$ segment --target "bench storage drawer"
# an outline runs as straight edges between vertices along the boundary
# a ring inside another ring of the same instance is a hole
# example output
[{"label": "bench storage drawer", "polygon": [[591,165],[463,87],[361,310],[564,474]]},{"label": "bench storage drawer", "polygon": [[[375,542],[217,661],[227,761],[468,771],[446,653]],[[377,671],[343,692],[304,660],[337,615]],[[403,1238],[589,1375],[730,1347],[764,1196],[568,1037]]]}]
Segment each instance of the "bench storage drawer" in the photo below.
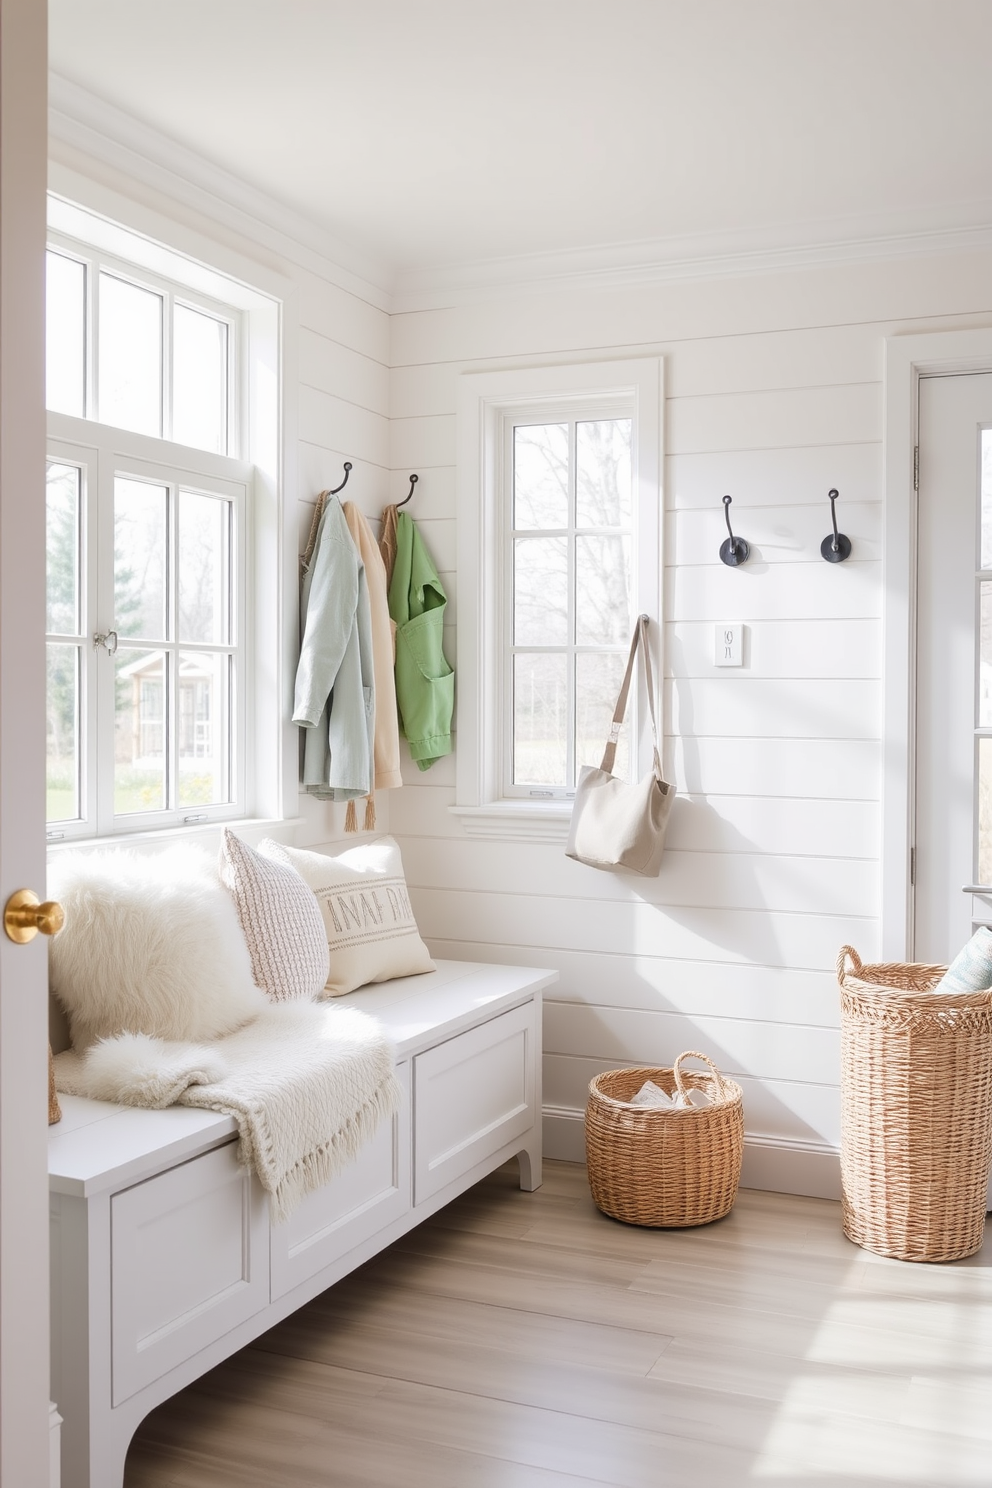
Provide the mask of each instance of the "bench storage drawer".
[{"label": "bench storage drawer", "polygon": [[540,1034],[533,1002],[500,1015],[421,1054],[414,1060],[415,1112],[414,1203],[419,1205],[533,1126],[537,1117],[537,1058]]},{"label": "bench storage drawer", "polygon": [[307,1197],[284,1224],[273,1226],[271,1236],[272,1299],[276,1300],[324,1269],[352,1248],[403,1216],[410,1207],[410,1157],[409,1062],[397,1067],[396,1074],[404,1092],[401,1107],[391,1121],[383,1121],[372,1139],[363,1147],[355,1161],[336,1174],[325,1187]]},{"label": "bench storage drawer", "polygon": [[111,1328],[113,1405],[119,1404],[265,1307],[268,1301],[268,1221],[266,1201],[249,1173],[235,1161],[236,1143],[228,1143],[114,1195],[111,1202]]}]

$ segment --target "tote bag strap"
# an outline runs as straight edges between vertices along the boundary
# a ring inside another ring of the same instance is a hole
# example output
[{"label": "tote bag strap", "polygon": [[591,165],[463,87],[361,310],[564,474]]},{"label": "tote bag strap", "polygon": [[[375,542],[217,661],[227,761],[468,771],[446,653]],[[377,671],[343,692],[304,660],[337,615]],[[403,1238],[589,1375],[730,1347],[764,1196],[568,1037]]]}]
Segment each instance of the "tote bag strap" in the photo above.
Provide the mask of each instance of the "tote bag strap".
[{"label": "tote bag strap", "polygon": [[654,690],[648,651],[648,616],[641,613],[636,622],[625,672],[614,713],[609,738],[605,748],[600,769],[611,774],[614,766],[617,743],[624,718],[638,645],[643,642],[643,655],[645,666],[646,689],[656,761],[658,756],[658,742]]}]

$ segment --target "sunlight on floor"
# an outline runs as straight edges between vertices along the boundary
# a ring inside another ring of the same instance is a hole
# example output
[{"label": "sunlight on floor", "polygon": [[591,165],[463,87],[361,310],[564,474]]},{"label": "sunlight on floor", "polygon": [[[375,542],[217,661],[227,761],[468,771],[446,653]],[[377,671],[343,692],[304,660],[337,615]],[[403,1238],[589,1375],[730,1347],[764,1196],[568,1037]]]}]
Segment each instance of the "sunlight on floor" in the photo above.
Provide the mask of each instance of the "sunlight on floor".
[{"label": "sunlight on floor", "polygon": [[835,1287],[835,1296],[823,1312],[795,1378],[784,1391],[778,1411],[750,1476],[798,1482],[988,1485],[992,1480],[992,1259],[988,1241],[981,1254],[966,1262],[935,1266],[899,1262],[861,1252]]}]

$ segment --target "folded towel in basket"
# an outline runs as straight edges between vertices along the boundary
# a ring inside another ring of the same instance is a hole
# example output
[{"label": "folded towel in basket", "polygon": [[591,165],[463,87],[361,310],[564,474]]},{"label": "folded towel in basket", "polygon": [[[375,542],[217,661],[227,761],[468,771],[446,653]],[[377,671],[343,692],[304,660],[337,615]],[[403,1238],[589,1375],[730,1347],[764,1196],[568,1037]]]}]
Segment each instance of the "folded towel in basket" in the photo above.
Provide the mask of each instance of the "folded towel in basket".
[{"label": "folded towel in basket", "polygon": [[640,1108],[685,1109],[692,1105],[697,1106],[709,1104],[709,1099],[705,1092],[698,1089],[691,1089],[683,1093],[678,1090],[671,1096],[653,1081],[647,1080],[627,1103]]},{"label": "folded towel in basket", "polygon": [[992,930],[983,926],[978,928],[971,939],[956,956],[942,979],[932,990],[940,994],[960,994],[984,990],[992,988]]}]

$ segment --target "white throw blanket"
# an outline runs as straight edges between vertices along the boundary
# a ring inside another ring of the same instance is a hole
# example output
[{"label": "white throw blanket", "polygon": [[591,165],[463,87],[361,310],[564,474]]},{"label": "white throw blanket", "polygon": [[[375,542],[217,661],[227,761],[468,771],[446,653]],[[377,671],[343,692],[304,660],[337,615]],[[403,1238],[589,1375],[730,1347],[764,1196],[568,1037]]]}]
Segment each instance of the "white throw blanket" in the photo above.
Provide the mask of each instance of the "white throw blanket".
[{"label": "white throw blanket", "polygon": [[56,1084],[60,1092],[155,1109],[178,1103],[233,1115],[239,1127],[239,1160],[253,1168],[269,1195],[274,1218],[283,1221],[304,1196],[324,1184],[354,1157],[384,1117],[396,1110],[399,1098],[392,1047],[377,1021],[358,1010],[320,1004],[293,1002],[272,1005],[241,1030],[208,1044],[170,1042],[136,1033],[100,1041],[83,1053],[65,1052],[55,1058]]}]

